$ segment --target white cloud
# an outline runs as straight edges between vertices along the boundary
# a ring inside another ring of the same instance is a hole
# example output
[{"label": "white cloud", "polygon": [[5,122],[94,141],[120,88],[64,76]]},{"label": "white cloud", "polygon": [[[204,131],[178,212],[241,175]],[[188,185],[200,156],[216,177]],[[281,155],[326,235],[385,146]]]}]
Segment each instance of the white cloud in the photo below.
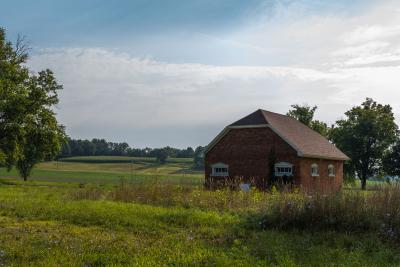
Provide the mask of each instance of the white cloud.
[{"label": "white cloud", "polygon": [[[398,4],[394,2],[373,6],[362,14],[354,15],[332,14],[328,16],[309,14],[302,16],[294,10],[297,6],[281,6],[275,18],[255,21],[251,26],[219,37],[208,36],[207,52],[214,42],[221,52],[230,51],[237,64],[221,66],[209,64],[179,64],[138,57],[102,48],[48,49],[34,55],[29,64],[35,70],[50,68],[55,71],[57,77],[64,85],[59,112],[60,120],[67,125],[69,133],[74,137],[105,137],[115,140],[127,140],[131,145],[146,146],[173,145],[180,146],[206,144],[225,125],[258,108],[263,108],[278,112],[285,113],[291,104],[298,103],[318,104],[319,108],[319,119],[332,123],[341,116],[345,110],[369,97],[393,105],[395,112],[399,113],[398,100],[400,96],[400,20]],[[217,50],[211,54],[218,54]]]}]

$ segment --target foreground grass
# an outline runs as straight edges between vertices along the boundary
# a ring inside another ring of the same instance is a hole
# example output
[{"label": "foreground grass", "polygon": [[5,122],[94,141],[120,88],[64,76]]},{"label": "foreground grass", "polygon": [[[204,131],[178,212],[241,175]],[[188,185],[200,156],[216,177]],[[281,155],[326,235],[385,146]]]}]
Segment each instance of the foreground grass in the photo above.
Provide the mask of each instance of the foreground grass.
[{"label": "foreground grass", "polygon": [[[389,191],[383,195],[375,194],[375,186],[363,194],[351,187],[346,189],[342,194],[332,198],[322,197],[309,199],[297,194],[267,194],[262,192],[206,191],[201,187],[203,174],[190,170],[191,162],[183,160],[172,160],[163,166],[150,159],[103,157],[70,158],[62,162],[48,162],[40,164],[34,171],[33,176],[29,182],[22,182],[14,169],[9,173],[0,168],[0,217],[0,266],[325,266],[400,266],[400,254],[397,240],[390,237],[400,231],[400,193]],[[381,229],[382,221],[386,225]]]},{"label": "foreground grass", "polygon": [[400,264],[399,250],[395,244],[384,242],[374,233],[350,233],[326,231],[301,231],[291,230],[283,231],[272,228],[258,229],[248,226],[246,212],[238,212],[228,208],[220,211],[203,208],[174,205],[164,207],[154,204],[142,204],[111,201],[101,196],[96,200],[78,199],[73,196],[89,189],[70,186],[40,187],[28,182],[25,186],[15,185],[0,185],[0,263],[9,266],[116,266],[121,265],[152,266],[338,266],[394,266]]}]

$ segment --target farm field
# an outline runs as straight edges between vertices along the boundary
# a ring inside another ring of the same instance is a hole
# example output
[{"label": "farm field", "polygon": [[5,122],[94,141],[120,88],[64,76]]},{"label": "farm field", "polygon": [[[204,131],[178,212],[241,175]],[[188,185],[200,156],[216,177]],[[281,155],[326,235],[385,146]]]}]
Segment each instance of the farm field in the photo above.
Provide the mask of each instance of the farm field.
[{"label": "farm field", "polygon": [[[113,184],[118,183],[123,179],[137,182],[155,180],[162,180],[174,183],[187,183],[200,184],[203,176],[201,171],[192,170],[192,159],[179,158],[175,159],[168,159],[167,164],[158,164],[154,158],[113,157],[106,157],[99,156],[95,157],[82,157],[66,158],[59,161],[45,162],[38,165],[32,173],[31,180],[51,182],[69,182],[82,183]],[[13,178],[15,179],[19,177],[18,172],[14,169],[9,172],[4,168],[0,168],[0,177],[7,178]]]},{"label": "farm field", "polygon": [[[296,194],[265,193],[259,192],[204,191],[201,185],[201,172],[190,173],[190,162],[169,162],[162,167],[154,162],[114,163],[88,163],[86,159],[74,159],[63,162],[40,163],[31,180],[24,182],[18,179],[15,170],[9,175],[1,169],[0,191],[0,264],[6,266],[396,266],[400,265],[400,252],[397,241],[382,237],[380,232],[375,228],[380,206],[386,206],[395,209],[398,202],[383,203],[381,198],[374,197],[370,200],[378,203],[377,209],[371,209],[371,221],[366,215],[368,207],[360,208],[361,212],[350,211],[359,198],[346,198],[338,203],[342,218],[325,228],[321,221],[308,219],[297,212],[291,213],[287,208],[288,203],[302,203],[302,198]],[[338,215],[331,209],[326,214],[330,221]],[[301,223],[308,220],[303,228],[292,227],[291,222]],[[353,195],[355,190],[347,190],[344,195]],[[131,167],[136,176],[130,177]],[[282,206],[286,209],[274,209]]]}]

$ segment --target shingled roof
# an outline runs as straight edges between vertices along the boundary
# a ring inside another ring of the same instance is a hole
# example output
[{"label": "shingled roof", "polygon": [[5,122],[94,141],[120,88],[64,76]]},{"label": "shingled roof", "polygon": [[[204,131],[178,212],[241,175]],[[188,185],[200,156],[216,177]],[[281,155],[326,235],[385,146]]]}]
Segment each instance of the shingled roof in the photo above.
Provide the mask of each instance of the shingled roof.
[{"label": "shingled roof", "polygon": [[[300,157],[306,157],[321,158],[343,160],[348,160],[349,158],[341,151],[324,137],[292,117],[260,109],[226,127],[224,131],[214,140],[219,139],[224,135],[232,128],[253,127],[269,127],[290,145],[295,149]],[[208,151],[214,145],[214,141],[209,146]]]}]

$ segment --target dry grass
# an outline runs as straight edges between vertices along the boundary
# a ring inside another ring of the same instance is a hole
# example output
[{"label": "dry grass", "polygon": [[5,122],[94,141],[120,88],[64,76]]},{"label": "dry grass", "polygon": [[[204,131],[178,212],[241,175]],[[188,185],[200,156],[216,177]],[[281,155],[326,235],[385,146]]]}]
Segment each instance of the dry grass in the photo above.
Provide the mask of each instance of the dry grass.
[{"label": "dry grass", "polygon": [[238,212],[246,217],[248,227],[263,229],[271,228],[278,229],[323,230],[330,230],[346,232],[356,232],[375,231],[387,239],[400,240],[400,185],[380,187],[373,191],[345,190],[339,193],[331,195],[321,195],[317,194],[307,195],[298,191],[291,191],[287,190],[279,191],[273,188],[270,192],[261,192],[253,189],[248,192],[227,189],[215,190],[205,190],[201,187],[156,182],[152,183],[132,184],[121,182],[121,184],[109,191],[93,188],[84,188],[71,195],[75,199],[105,199],[120,202],[129,202],[161,206],[175,206],[189,208],[198,208],[203,210],[232,211]]},{"label": "dry grass", "polygon": [[202,186],[180,185],[165,183],[159,183],[155,182],[153,183],[131,184],[121,183],[116,189],[109,193],[108,199],[116,201],[131,202],[164,206],[182,206],[187,208],[192,207],[211,210],[234,210],[238,211],[242,210],[258,210],[267,203],[268,194],[264,192],[254,191],[247,192],[224,189],[212,191],[208,190],[204,190]]},{"label": "dry grass", "polygon": [[271,228],[286,229],[317,230],[332,230],[346,232],[356,232],[377,231],[383,238],[400,241],[400,185],[394,185],[389,187],[385,186],[369,192],[355,191],[346,191],[333,195],[320,195],[316,194],[309,196],[303,195],[296,197],[289,194],[282,194],[263,210],[252,215],[249,220],[254,227],[259,227],[263,229]]}]

